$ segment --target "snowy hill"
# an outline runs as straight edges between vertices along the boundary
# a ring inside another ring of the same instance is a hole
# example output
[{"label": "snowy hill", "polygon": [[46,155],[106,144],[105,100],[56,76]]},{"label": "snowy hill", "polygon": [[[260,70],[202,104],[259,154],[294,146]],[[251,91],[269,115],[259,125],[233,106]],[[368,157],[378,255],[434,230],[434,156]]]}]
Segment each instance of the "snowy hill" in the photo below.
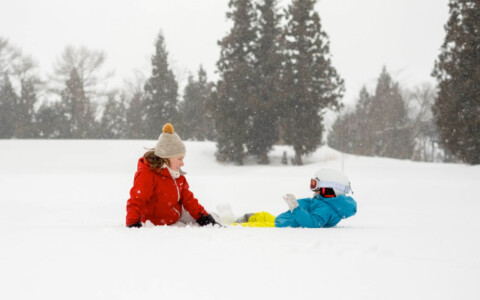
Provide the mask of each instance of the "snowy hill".
[{"label": "snowy hill", "polygon": [[308,157],[304,166],[285,166],[279,163],[284,150],[293,155],[290,147],[276,147],[271,154],[272,164],[267,166],[218,164],[214,158],[215,144],[208,142],[188,142],[184,169],[193,192],[207,210],[222,213],[222,207],[229,204],[236,216],[247,212],[264,211],[278,214],[288,209],[281,196],[293,192],[298,198],[312,195],[308,188],[310,175],[320,167],[344,168],[351,181],[359,213],[333,229],[249,228],[150,227],[138,229],[125,229],[125,207],[138,159],[155,141],[44,141],[0,140],[0,203],[2,210],[0,221],[0,298],[5,299],[256,299],[480,299],[480,229],[478,188],[480,183],[480,167],[454,164],[435,164],[345,155],[325,147]]}]

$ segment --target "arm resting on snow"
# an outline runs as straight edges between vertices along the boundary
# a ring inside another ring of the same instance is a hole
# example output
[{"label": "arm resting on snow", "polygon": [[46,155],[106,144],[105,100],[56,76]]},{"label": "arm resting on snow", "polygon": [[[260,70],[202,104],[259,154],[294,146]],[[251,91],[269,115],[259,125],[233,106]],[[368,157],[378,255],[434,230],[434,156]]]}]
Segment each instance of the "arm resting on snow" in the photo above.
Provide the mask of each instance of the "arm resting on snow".
[{"label": "arm resting on snow", "polygon": [[315,209],[311,212],[309,212],[304,208],[300,205],[292,211],[292,215],[294,219],[301,227],[310,228],[319,228],[324,227],[328,220],[326,220],[321,216],[326,216],[328,208],[326,207],[319,207]]}]

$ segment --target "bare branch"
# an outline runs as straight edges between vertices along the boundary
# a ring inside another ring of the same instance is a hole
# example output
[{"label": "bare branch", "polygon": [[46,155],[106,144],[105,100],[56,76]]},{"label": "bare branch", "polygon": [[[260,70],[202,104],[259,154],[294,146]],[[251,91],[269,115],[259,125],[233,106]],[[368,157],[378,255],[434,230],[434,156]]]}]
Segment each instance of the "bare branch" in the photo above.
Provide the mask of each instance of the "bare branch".
[{"label": "bare branch", "polygon": [[21,51],[17,48],[9,44],[9,43],[8,39],[7,39],[0,37],[0,73],[2,74],[9,71],[16,60],[20,58],[21,54]]},{"label": "bare branch", "polygon": [[77,71],[86,93],[94,93],[96,88],[103,83],[113,75],[113,72],[100,72],[106,60],[106,54],[102,51],[91,50],[84,47],[76,48],[72,46],[67,46],[54,64],[54,73],[50,77],[51,80],[55,82],[55,86],[51,89],[54,93],[62,89],[57,86],[63,86],[69,77],[72,70],[74,69]]}]

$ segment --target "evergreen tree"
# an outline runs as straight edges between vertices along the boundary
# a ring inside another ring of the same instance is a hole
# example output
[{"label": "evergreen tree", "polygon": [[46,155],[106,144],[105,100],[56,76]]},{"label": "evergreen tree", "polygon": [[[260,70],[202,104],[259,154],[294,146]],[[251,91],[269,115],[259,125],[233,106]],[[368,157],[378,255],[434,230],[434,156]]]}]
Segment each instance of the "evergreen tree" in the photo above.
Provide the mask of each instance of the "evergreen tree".
[{"label": "evergreen tree", "polygon": [[257,97],[253,98],[253,111],[251,129],[247,144],[248,152],[256,156],[258,164],[269,164],[268,153],[279,138],[278,126],[279,116],[278,108],[280,69],[282,62],[282,57],[280,51],[280,39],[281,29],[279,24],[281,16],[277,11],[277,0],[264,0],[256,7],[260,15],[257,26],[258,37],[256,43],[255,56],[255,60],[258,79],[255,83],[255,90],[254,92]]},{"label": "evergreen tree", "polygon": [[357,103],[355,112],[348,121],[352,122],[351,128],[352,128],[351,136],[353,148],[350,150],[354,153],[361,155],[368,155],[372,156],[374,152],[375,137],[372,133],[374,129],[376,121],[375,117],[370,115],[372,108],[373,96],[369,94],[365,86],[364,85],[359,94],[359,98]]},{"label": "evergreen tree", "polygon": [[472,164],[480,164],[480,27],[480,0],[451,0],[449,4],[450,10],[450,17],[445,27],[446,35],[440,54],[434,68],[433,74],[437,79],[439,87],[438,97],[435,102],[433,111],[436,119],[436,123],[441,137],[441,142],[446,150],[465,162]]},{"label": "evergreen tree", "polygon": [[370,111],[372,98],[367,91],[365,86],[360,91],[355,109],[351,112],[345,113],[339,116],[334,123],[328,136],[328,145],[342,152],[364,155],[373,155],[373,140],[372,129],[375,119],[370,118]]},{"label": "evergreen tree", "polygon": [[18,96],[15,92],[12,86],[9,75],[6,72],[0,85],[0,138],[5,139],[9,138],[14,137],[15,131],[15,117],[16,113],[15,109],[17,105],[18,100]]},{"label": "evergreen tree", "polygon": [[204,69],[201,66],[198,72],[198,79],[196,80],[191,76],[189,77],[187,86],[185,87],[184,96],[184,100],[180,106],[180,112],[182,120],[182,125],[179,132],[184,139],[204,140],[208,138],[213,125],[207,109],[207,102],[211,94],[212,85],[207,82],[207,75]]},{"label": "evergreen tree", "polygon": [[332,127],[332,131],[328,138],[329,145],[341,151],[362,155],[373,156],[378,156],[408,159],[412,157],[413,153],[415,136],[414,136],[411,124],[408,118],[408,114],[405,102],[401,95],[398,84],[392,80],[384,67],[378,80],[374,96],[369,94],[364,86],[360,92],[359,98],[355,110],[338,118]]},{"label": "evergreen tree", "polygon": [[37,100],[34,79],[30,78],[21,80],[21,94],[18,100],[16,108],[16,113],[15,115],[16,119],[15,124],[16,122],[15,136],[18,138],[34,138],[34,114],[35,116],[34,106]]},{"label": "evergreen tree", "polygon": [[126,125],[126,115],[125,98],[125,94],[120,95],[118,100],[115,94],[110,94],[108,98],[100,123],[100,138],[105,139],[120,139],[125,138],[127,134]]},{"label": "evergreen tree", "polygon": [[372,99],[370,111],[370,118],[375,121],[375,127],[371,128],[374,135],[374,155],[406,159],[411,158],[413,153],[413,137],[411,133],[411,129],[409,125],[407,111],[404,100],[399,89],[398,83],[394,82],[384,67],[377,83],[375,95]]},{"label": "evergreen tree", "polygon": [[78,139],[92,137],[95,130],[95,125],[94,110],[88,98],[87,98],[83,89],[83,85],[77,72],[76,69],[72,69],[69,79],[66,82],[66,86],[61,93],[61,101],[63,112],[68,123],[68,130],[66,136],[60,136],[63,138],[71,138]]},{"label": "evergreen tree", "polygon": [[330,59],[328,37],[322,29],[319,15],[315,12],[314,7],[316,0],[293,0],[287,11],[287,23],[284,31],[284,39],[286,55],[286,60],[283,72],[283,97],[282,128],[283,140],[288,144],[293,145],[295,152],[295,164],[302,164],[301,156],[314,151],[320,144],[324,128],[322,110],[329,107],[337,111],[340,106],[338,101],[343,93],[343,82],[332,65]]},{"label": "evergreen tree", "polygon": [[133,93],[133,95],[126,110],[126,128],[127,132],[126,137],[130,139],[143,139],[147,137],[145,132],[146,126],[145,115],[144,110],[145,108],[142,101],[144,95],[139,91]]},{"label": "evergreen tree", "polygon": [[36,138],[50,139],[63,138],[70,137],[71,132],[70,129],[70,123],[65,113],[65,110],[61,102],[55,102],[52,104],[42,104],[38,110],[35,115],[35,130],[34,134]]},{"label": "evergreen tree", "polygon": [[32,58],[27,56],[21,56],[14,64],[12,71],[13,78],[19,82],[20,88],[20,97],[19,97],[15,107],[15,136],[18,138],[31,138],[35,136],[34,121],[34,114],[35,116],[34,106],[37,101],[37,87],[40,81],[36,73],[36,64]]},{"label": "evergreen tree", "polygon": [[232,21],[233,26],[227,36],[219,42],[221,49],[219,62],[217,62],[220,78],[217,84],[217,90],[213,97],[212,105],[217,133],[217,159],[221,161],[231,161],[242,165],[245,154],[245,145],[250,134],[252,110],[252,104],[256,102],[255,84],[258,78],[256,75],[254,47],[257,33],[254,27],[255,17],[255,12],[250,0],[229,0],[229,10],[226,17]]},{"label": "evergreen tree", "polygon": [[356,131],[356,126],[351,122],[355,120],[355,113],[345,113],[338,116],[333,125],[328,135],[328,139],[327,144],[331,147],[345,153],[355,153],[356,150],[355,137],[353,133]]},{"label": "evergreen tree", "polygon": [[168,63],[168,54],[165,48],[164,36],[160,32],[155,45],[155,53],[152,57],[151,61],[152,65],[152,72],[151,76],[147,81],[144,88],[144,98],[143,102],[145,106],[146,125],[146,137],[150,139],[156,139],[161,131],[163,125],[167,122],[175,123],[177,120],[178,84],[173,73],[170,69]]}]

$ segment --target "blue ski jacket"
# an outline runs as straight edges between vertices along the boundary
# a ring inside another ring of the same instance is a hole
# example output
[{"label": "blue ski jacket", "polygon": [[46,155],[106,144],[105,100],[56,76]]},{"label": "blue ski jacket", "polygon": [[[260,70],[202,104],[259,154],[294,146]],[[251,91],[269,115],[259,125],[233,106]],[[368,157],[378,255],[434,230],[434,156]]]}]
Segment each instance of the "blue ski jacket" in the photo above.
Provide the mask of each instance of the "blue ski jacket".
[{"label": "blue ski jacket", "polygon": [[338,224],[341,220],[355,215],[357,208],[357,204],[353,198],[349,196],[342,195],[332,198],[325,198],[320,195],[317,195],[313,198],[307,198],[298,200],[299,206],[295,208],[292,212],[289,210],[277,216],[275,220],[275,227],[300,227],[311,228],[332,227]]}]

